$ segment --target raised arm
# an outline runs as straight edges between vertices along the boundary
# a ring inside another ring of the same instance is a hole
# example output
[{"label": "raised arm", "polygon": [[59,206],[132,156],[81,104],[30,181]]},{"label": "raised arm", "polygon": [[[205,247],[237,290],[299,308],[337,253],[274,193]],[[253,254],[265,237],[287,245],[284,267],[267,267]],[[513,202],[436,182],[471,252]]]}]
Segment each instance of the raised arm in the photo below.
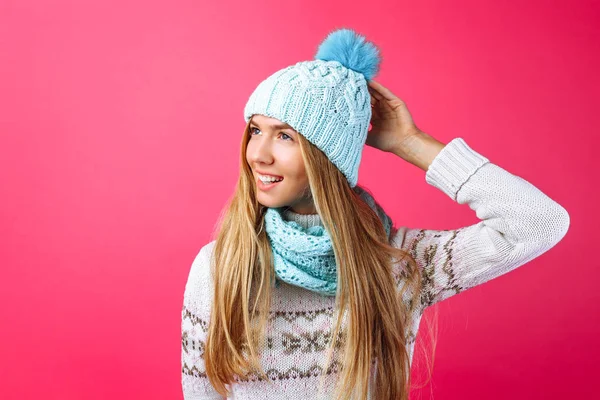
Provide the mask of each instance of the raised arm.
[{"label": "raised arm", "polygon": [[482,221],[473,225],[453,230],[435,230],[401,228],[393,234],[391,242],[394,246],[409,250],[419,265],[423,278],[423,288],[420,294],[423,308],[504,274],[543,254],[559,242],[567,232],[570,222],[569,215],[565,209],[527,181],[506,171],[469,147],[462,138],[456,138],[446,145],[420,130],[415,124],[405,102],[378,82],[371,80],[369,86],[373,114],[371,122],[372,128],[367,138],[366,144],[386,152],[390,152],[426,171],[426,181],[441,190],[459,204],[468,204]]},{"label": "raised arm", "polygon": [[472,149],[459,137],[444,146],[439,146],[423,142],[418,145],[421,151],[413,152],[412,156],[421,159],[416,165],[426,169],[426,181],[441,190],[459,204],[468,204],[482,222],[452,230],[436,230],[400,228],[392,240],[395,246],[408,250],[415,259],[423,274],[423,289],[421,293],[421,304],[424,308],[451,296],[500,276],[528,262],[549,250],[565,236],[570,222],[569,215],[564,208],[527,181],[506,171]]}]

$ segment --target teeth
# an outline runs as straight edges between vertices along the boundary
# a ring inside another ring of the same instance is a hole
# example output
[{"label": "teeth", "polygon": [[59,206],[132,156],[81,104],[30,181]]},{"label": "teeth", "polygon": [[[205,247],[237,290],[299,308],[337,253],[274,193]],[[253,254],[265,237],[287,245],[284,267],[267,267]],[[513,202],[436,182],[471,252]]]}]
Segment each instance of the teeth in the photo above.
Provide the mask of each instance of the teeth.
[{"label": "teeth", "polygon": [[279,181],[283,180],[281,179],[283,178],[278,178],[267,176],[265,176],[259,175],[259,179],[263,182],[265,183],[269,183]]},{"label": "teeth", "polygon": [[268,179],[270,180],[261,179],[262,182],[268,183],[273,182],[277,182],[281,180]]}]

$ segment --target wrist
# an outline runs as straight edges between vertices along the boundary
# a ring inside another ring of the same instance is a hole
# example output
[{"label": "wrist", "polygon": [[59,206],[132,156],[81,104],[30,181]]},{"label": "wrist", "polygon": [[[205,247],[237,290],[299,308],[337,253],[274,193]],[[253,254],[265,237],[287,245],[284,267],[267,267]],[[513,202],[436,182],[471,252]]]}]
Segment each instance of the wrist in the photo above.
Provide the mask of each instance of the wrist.
[{"label": "wrist", "polygon": [[424,132],[419,131],[414,134],[408,136],[398,144],[393,153],[410,163],[426,171],[427,171],[430,165],[433,160],[446,145]]},{"label": "wrist", "polygon": [[391,152],[407,161],[414,156],[415,152],[422,146],[421,142],[424,140],[423,137],[425,133],[419,130],[418,130],[413,133],[403,135],[402,139],[399,139],[394,147]]}]

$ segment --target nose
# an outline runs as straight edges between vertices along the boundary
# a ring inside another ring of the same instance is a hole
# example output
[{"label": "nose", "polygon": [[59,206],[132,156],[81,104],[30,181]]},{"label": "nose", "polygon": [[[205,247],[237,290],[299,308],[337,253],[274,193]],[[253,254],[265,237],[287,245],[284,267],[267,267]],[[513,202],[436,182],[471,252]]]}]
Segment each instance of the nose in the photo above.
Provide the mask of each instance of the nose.
[{"label": "nose", "polygon": [[265,137],[255,137],[248,143],[247,149],[248,161],[252,163],[260,163],[269,164],[273,162],[273,156],[271,148],[270,141]]}]

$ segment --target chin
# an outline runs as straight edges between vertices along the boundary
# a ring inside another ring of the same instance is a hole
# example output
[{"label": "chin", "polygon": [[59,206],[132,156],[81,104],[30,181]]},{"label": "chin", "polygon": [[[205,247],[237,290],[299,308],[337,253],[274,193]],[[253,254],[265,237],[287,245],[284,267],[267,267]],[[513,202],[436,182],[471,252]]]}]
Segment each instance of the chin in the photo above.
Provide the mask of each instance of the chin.
[{"label": "chin", "polygon": [[266,207],[273,208],[277,208],[282,206],[280,201],[278,201],[275,199],[271,199],[267,196],[263,195],[259,195],[257,201],[262,205]]},{"label": "chin", "polygon": [[260,204],[266,207],[272,208],[276,208],[287,207],[294,203],[293,202],[293,201],[289,199],[273,198],[269,198],[269,196],[261,195],[259,194],[257,199]]}]

